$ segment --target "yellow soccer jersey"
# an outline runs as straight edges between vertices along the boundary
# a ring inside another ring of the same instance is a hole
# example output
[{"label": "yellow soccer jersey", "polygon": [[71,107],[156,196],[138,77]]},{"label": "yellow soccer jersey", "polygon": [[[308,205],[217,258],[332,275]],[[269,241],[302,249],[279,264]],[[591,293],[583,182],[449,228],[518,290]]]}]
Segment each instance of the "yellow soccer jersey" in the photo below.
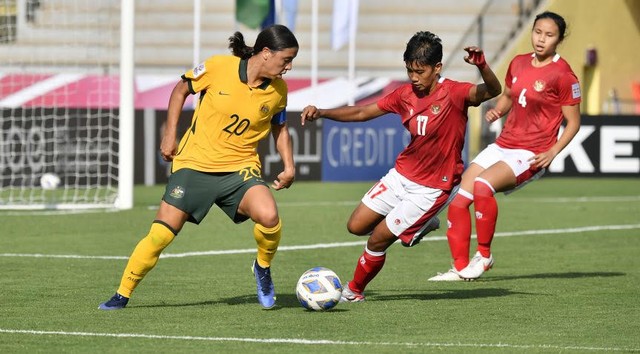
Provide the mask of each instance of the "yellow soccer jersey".
[{"label": "yellow soccer jersey", "polygon": [[217,55],[210,58],[182,76],[187,81],[192,94],[200,92],[201,96],[192,118],[191,125],[180,141],[178,151],[173,161],[172,170],[176,171],[183,168],[188,168],[205,172],[233,172],[248,167],[261,168],[257,150],[258,142],[270,134],[272,117],[286,108],[287,86],[283,79],[268,80],[258,87],[252,88],[247,83],[247,61],[231,55]]}]

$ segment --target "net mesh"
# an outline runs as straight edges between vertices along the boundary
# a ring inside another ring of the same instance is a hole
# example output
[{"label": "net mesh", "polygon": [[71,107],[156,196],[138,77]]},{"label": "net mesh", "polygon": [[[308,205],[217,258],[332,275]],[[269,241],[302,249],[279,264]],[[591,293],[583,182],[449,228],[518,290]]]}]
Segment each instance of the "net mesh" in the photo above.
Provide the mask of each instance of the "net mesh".
[{"label": "net mesh", "polygon": [[[2,117],[0,141],[0,209],[73,208],[108,207],[115,203],[118,190],[118,118],[119,85],[117,71],[119,52],[119,1],[97,0],[0,0],[0,113]],[[60,184],[54,188],[42,188],[41,179],[44,174],[54,174],[60,178]]]}]

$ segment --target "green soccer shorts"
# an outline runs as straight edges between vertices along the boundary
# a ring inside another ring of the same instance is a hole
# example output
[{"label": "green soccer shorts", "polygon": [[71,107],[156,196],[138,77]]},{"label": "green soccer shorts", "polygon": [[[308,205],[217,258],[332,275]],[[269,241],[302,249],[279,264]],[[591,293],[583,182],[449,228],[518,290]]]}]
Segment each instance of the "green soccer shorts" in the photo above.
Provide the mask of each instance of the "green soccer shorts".
[{"label": "green soccer shorts", "polygon": [[256,185],[268,186],[261,177],[260,169],[252,168],[245,168],[240,171],[217,173],[202,172],[185,168],[174,172],[170,176],[162,199],[169,204],[183,211],[189,215],[188,221],[197,224],[201,222],[215,203],[220,208],[236,223],[241,223],[247,220],[248,216],[242,215],[237,213],[238,206],[247,190]]}]

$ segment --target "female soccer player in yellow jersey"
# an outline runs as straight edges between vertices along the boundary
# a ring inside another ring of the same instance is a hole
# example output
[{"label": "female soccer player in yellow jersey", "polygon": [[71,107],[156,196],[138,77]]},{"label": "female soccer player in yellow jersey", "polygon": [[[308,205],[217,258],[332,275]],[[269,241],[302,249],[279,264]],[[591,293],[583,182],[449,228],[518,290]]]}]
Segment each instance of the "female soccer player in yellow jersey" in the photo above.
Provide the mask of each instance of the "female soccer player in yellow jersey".
[{"label": "female soccer player in yellow jersey", "polygon": [[[295,175],[292,147],[285,119],[285,109],[287,102],[287,86],[281,77],[292,68],[292,62],[298,52],[299,45],[293,33],[286,26],[274,25],[260,32],[253,47],[246,46],[242,33],[238,32],[229,38],[232,55],[216,55],[184,74],[173,90],[169,101],[167,125],[160,147],[161,154],[165,160],[172,161],[172,171],[158,211],[148,234],[139,242],[129,259],[116,294],[107,301],[99,305],[99,309],[112,310],[124,308],[137,285],[156,264],[162,250],[170,244],[187,221],[199,224],[215,203],[237,224],[250,219],[256,224],[253,230],[258,250],[253,266],[259,302],[265,309],[275,306],[275,292],[270,272],[270,266],[281,238],[281,224],[275,200],[261,174],[261,166],[257,151],[258,142],[266,137],[271,131],[284,164],[284,169],[271,186],[276,190],[287,188],[293,183]],[[190,126],[178,145],[176,141],[176,130],[180,114],[187,96],[196,93],[200,95]]]}]

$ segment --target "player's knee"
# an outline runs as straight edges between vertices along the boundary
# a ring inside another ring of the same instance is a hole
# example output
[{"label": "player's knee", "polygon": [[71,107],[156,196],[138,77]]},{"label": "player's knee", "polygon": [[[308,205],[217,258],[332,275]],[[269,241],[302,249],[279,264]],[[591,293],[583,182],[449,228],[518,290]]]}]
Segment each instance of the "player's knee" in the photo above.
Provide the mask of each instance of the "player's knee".
[{"label": "player's knee", "polygon": [[279,222],[279,216],[277,210],[266,210],[259,213],[252,218],[254,222],[261,225],[266,228],[272,228],[277,226]]},{"label": "player's knee", "polygon": [[355,220],[351,219],[350,219],[347,224],[347,230],[352,234],[358,236],[363,236],[368,234],[372,231],[366,228],[360,223]]}]

